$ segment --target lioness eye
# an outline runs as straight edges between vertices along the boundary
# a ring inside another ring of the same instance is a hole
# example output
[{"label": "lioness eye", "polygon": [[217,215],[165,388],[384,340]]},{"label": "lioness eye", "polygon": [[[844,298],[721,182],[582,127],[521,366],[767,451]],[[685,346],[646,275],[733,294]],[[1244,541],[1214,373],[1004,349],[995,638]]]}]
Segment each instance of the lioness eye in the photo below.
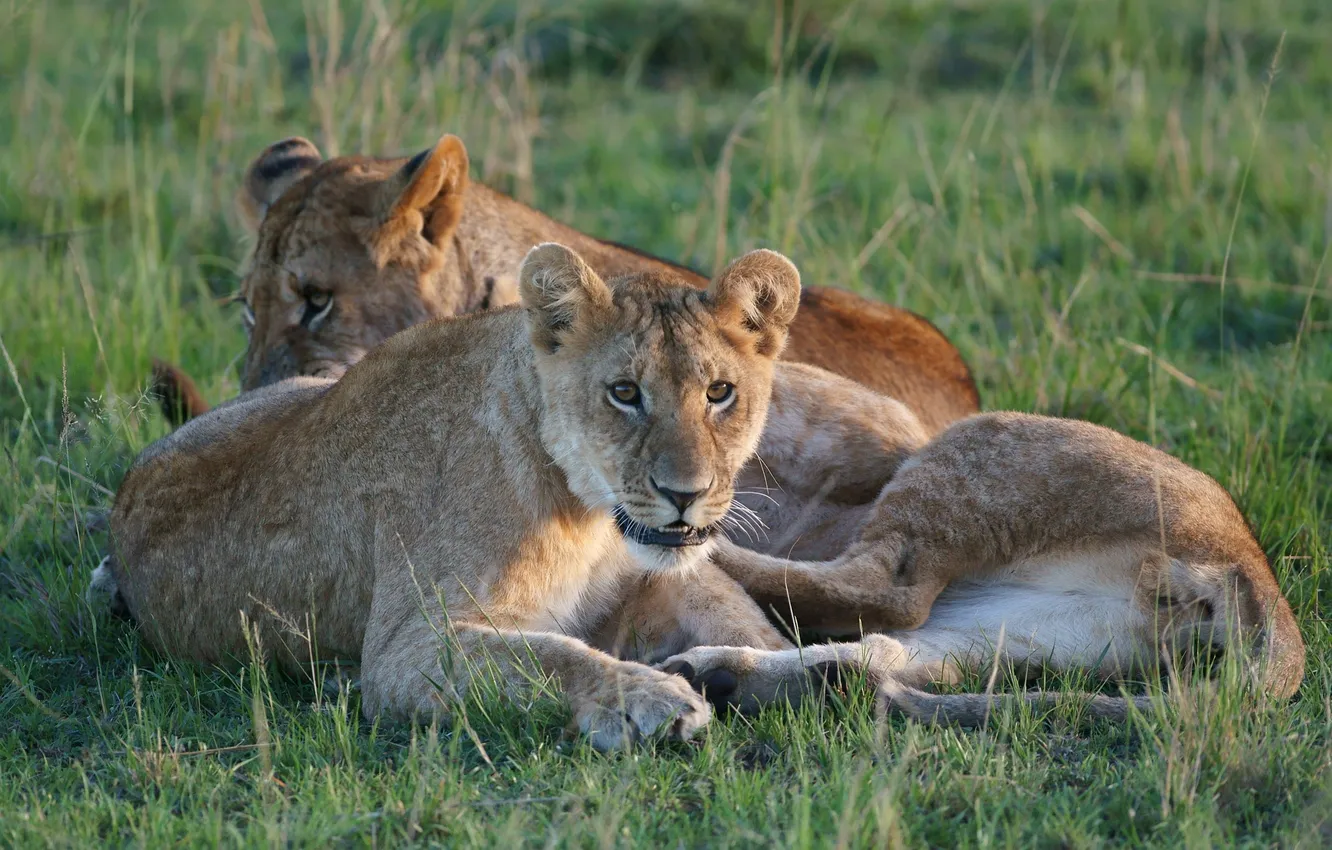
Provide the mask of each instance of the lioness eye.
[{"label": "lioness eye", "polygon": [[255,315],[248,303],[242,302],[242,320],[245,327],[248,330],[252,329],[255,324]]},{"label": "lioness eye", "polygon": [[307,328],[312,330],[326,317],[332,306],[333,301],[331,291],[308,287],[302,293],[307,304],[301,318],[301,324]]},{"label": "lioness eye", "polygon": [[636,407],[641,404],[641,393],[639,388],[635,383],[628,381],[620,381],[612,385],[609,390],[610,397],[617,405]]},{"label": "lioness eye", "polygon": [[728,382],[722,381],[718,381],[711,384],[707,389],[706,394],[708,401],[714,404],[722,404],[728,401],[732,398],[734,391],[734,386]]}]

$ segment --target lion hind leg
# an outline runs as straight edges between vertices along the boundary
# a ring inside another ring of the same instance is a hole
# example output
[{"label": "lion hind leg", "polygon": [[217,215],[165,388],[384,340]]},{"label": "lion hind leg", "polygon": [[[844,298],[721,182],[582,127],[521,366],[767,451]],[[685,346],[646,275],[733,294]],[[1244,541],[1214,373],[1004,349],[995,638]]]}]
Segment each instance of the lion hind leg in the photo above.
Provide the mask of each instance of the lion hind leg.
[{"label": "lion hind leg", "polygon": [[908,636],[867,635],[861,643],[827,644],[777,652],[730,647],[701,647],[665,661],[661,669],[687,677],[712,703],[750,712],[780,701],[797,706],[819,695],[827,685],[841,686],[860,678],[877,691],[879,712],[901,714],[924,723],[977,727],[985,724],[993,713],[1008,711],[1024,703],[1034,711],[1047,711],[1068,703],[1080,704],[1090,716],[1123,721],[1133,708],[1146,709],[1152,699],[1147,696],[1120,697],[1080,692],[1035,691],[1018,694],[969,693],[944,695],[925,690],[933,684],[956,682],[970,665],[965,654],[975,648],[972,641],[961,636],[925,633]]},{"label": "lion hind leg", "polygon": [[1162,625],[1162,642],[1185,653],[1202,646],[1232,657],[1260,689],[1280,699],[1292,696],[1304,678],[1306,649],[1293,611],[1282,594],[1261,552],[1255,552],[1250,559],[1218,564],[1205,557],[1168,559],[1161,571],[1161,602],[1169,612]]},{"label": "lion hind leg", "polygon": [[865,635],[859,643],[830,643],[776,653],[728,647],[700,647],[669,659],[663,667],[698,682],[719,679],[718,670],[730,671],[735,684],[731,689],[713,687],[706,694],[712,701],[751,710],[781,699],[799,704],[829,681],[846,682],[858,676],[879,691],[881,708],[921,720],[969,726],[983,724],[992,711],[1024,702],[1039,710],[1070,700],[1085,703],[1090,714],[1122,720],[1132,703],[1144,706],[1146,698],[1123,699],[1092,694],[1033,692],[1017,695],[927,693],[932,685],[959,683],[965,670],[998,673],[1033,667],[1069,672],[1085,672],[1100,678],[1117,678],[1150,658],[1154,648],[1140,612],[1129,595],[1106,592],[1071,593],[1063,589],[1043,589],[1029,584],[994,582],[953,586],[940,596],[927,623],[917,630]]},{"label": "lion hind leg", "polygon": [[1010,711],[1024,703],[1033,712],[1047,712],[1067,704],[1078,704],[1089,716],[1120,722],[1126,720],[1132,710],[1146,711],[1152,705],[1151,696],[1141,695],[1124,697],[1082,692],[1031,691],[1020,694],[941,694],[931,693],[892,679],[879,683],[879,711],[884,714],[899,713],[919,722],[973,728],[985,725],[992,714]]},{"label": "lion hind leg", "polygon": [[793,561],[761,554],[724,541],[715,549],[712,560],[766,608],[773,610],[779,617],[793,619],[793,627],[813,629],[826,634],[856,634],[866,631],[907,630],[925,623],[932,605],[946,584],[928,575],[909,584],[894,583],[898,562],[905,556],[903,546],[881,544],[835,560],[823,562]]},{"label": "lion hind leg", "polygon": [[[1127,588],[1091,586],[1080,592],[1061,587],[1042,587],[1039,583],[994,581],[955,585],[940,596],[928,622],[913,638],[946,653],[957,668],[991,673],[991,678],[1007,671],[1036,668],[1068,673],[1087,673],[1099,679],[1116,679],[1152,663],[1155,651],[1150,621]],[[904,671],[869,669],[868,674],[878,687],[880,711],[905,715],[921,722],[972,727],[984,725],[994,713],[1008,711],[1025,704],[1033,712],[1046,712],[1065,704],[1081,705],[1088,715],[1122,722],[1134,707],[1147,708],[1150,696],[1120,697],[1076,691],[1032,691],[1016,694],[978,693],[944,694],[926,692],[925,686],[943,681],[934,671],[918,666]]]},{"label": "lion hind leg", "polygon": [[819,695],[827,685],[841,683],[856,671],[872,685],[895,678],[917,683],[957,680],[960,672],[949,652],[954,644],[918,633],[904,633],[896,636],[867,635],[859,643],[825,643],[778,651],[767,651],[744,647],[697,647],[665,661],[660,668],[687,678],[712,702],[749,713],[771,703],[786,702],[797,706]]}]

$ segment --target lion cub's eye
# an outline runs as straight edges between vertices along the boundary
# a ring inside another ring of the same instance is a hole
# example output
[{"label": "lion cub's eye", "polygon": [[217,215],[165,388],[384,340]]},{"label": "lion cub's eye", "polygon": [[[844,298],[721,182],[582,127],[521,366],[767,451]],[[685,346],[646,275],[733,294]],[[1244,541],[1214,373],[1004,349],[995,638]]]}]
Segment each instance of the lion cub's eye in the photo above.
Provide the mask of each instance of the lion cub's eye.
[{"label": "lion cub's eye", "polygon": [[724,404],[731,400],[734,394],[734,386],[728,382],[722,381],[718,381],[711,384],[706,391],[706,396],[709,402],[715,405]]},{"label": "lion cub's eye", "polygon": [[618,381],[609,388],[609,394],[612,401],[622,407],[638,407],[641,403],[641,393],[638,385],[630,381]]}]

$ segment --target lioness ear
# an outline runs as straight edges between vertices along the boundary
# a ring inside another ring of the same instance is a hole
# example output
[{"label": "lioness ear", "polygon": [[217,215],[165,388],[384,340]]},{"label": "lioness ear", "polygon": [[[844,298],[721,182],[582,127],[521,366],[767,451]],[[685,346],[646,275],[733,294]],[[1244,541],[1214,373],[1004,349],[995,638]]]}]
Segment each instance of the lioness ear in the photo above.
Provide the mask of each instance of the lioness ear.
[{"label": "lioness ear", "polygon": [[435,146],[413,157],[386,181],[380,192],[377,228],[373,237],[373,248],[382,260],[406,237],[418,233],[437,247],[442,247],[451,239],[462,215],[469,172],[469,161],[464,144],[457,136],[445,134]]},{"label": "lioness ear", "polygon": [[264,149],[248,167],[244,177],[243,188],[236,201],[240,214],[251,231],[256,231],[268,209],[289,187],[316,168],[322,161],[322,156],[313,143],[303,138],[293,137],[275,143]]},{"label": "lioness ear", "polygon": [[709,293],[719,312],[729,312],[759,339],[757,349],[761,355],[776,357],[785,345],[788,327],[795,318],[800,301],[800,275],[795,265],[782,254],[767,249],[760,249],[747,253],[734,261],[710,284]]},{"label": "lioness ear", "polygon": [[612,294],[604,281],[571,249],[556,243],[543,243],[530,250],[522,263],[519,274],[520,299],[527,312],[533,343],[541,351],[552,353],[562,345],[580,317],[612,307]]}]

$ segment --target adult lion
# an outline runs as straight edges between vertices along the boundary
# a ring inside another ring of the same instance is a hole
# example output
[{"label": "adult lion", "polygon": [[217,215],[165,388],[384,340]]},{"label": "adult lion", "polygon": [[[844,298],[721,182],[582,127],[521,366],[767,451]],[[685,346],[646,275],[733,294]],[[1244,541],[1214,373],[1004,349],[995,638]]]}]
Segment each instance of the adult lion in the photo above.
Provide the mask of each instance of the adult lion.
[{"label": "adult lion", "polygon": [[624,275],[607,283],[562,245],[542,245],[523,262],[520,283],[524,307],[428,323],[396,335],[348,370],[340,380],[296,379],[240,396],[145,449],[123,481],[113,508],[111,578],[149,643],[173,655],[214,663],[248,651],[241,614],[258,630],[261,644],[290,665],[313,656],[360,659],[364,711],[405,718],[435,711],[462,694],[474,677],[493,675],[511,692],[547,675],[557,678],[581,729],[601,748],[659,732],[685,737],[708,718],[708,706],[683,679],[612,657],[587,643],[626,635],[613,615],[644,618],[652,648],[718,643],[789,647],[735,582],[701,564],[731,504],[734,476],[753,452],[763,425],[774,367],[799,303],[799,274],[788,260],[768,250],[749,253],[731,265],[705,291],[653,274]]},{"label": "adult lion", "polygon": [[[244,390],[296,375],[336,377],[390,335],[430,318],[458,315],[512,303],[517,299],[516,274],[521,258],[535,243],[555,241],[572,247],[603,277],[636,272],[662,272],[702,288],[708,281],[691,270],[583,234],[468,177],[468,158],[462,141],[446,134],[435,147],[407,160],[348,156],[325,160],[310,141],[294,137],[269,146],[249,166],[238,201],[245,217],[257,230],[256,252],[241,285],[249,341],[243,368]],[[905,402],[931,433],[979,409],[978,393],[966,363],[945,336],[921,316],[837,289],[806,286],[784,358],[821,366]],[[187,376],[171,366],[155,364],[155,383],[169,417],[187,419],[208,407]]]}]

